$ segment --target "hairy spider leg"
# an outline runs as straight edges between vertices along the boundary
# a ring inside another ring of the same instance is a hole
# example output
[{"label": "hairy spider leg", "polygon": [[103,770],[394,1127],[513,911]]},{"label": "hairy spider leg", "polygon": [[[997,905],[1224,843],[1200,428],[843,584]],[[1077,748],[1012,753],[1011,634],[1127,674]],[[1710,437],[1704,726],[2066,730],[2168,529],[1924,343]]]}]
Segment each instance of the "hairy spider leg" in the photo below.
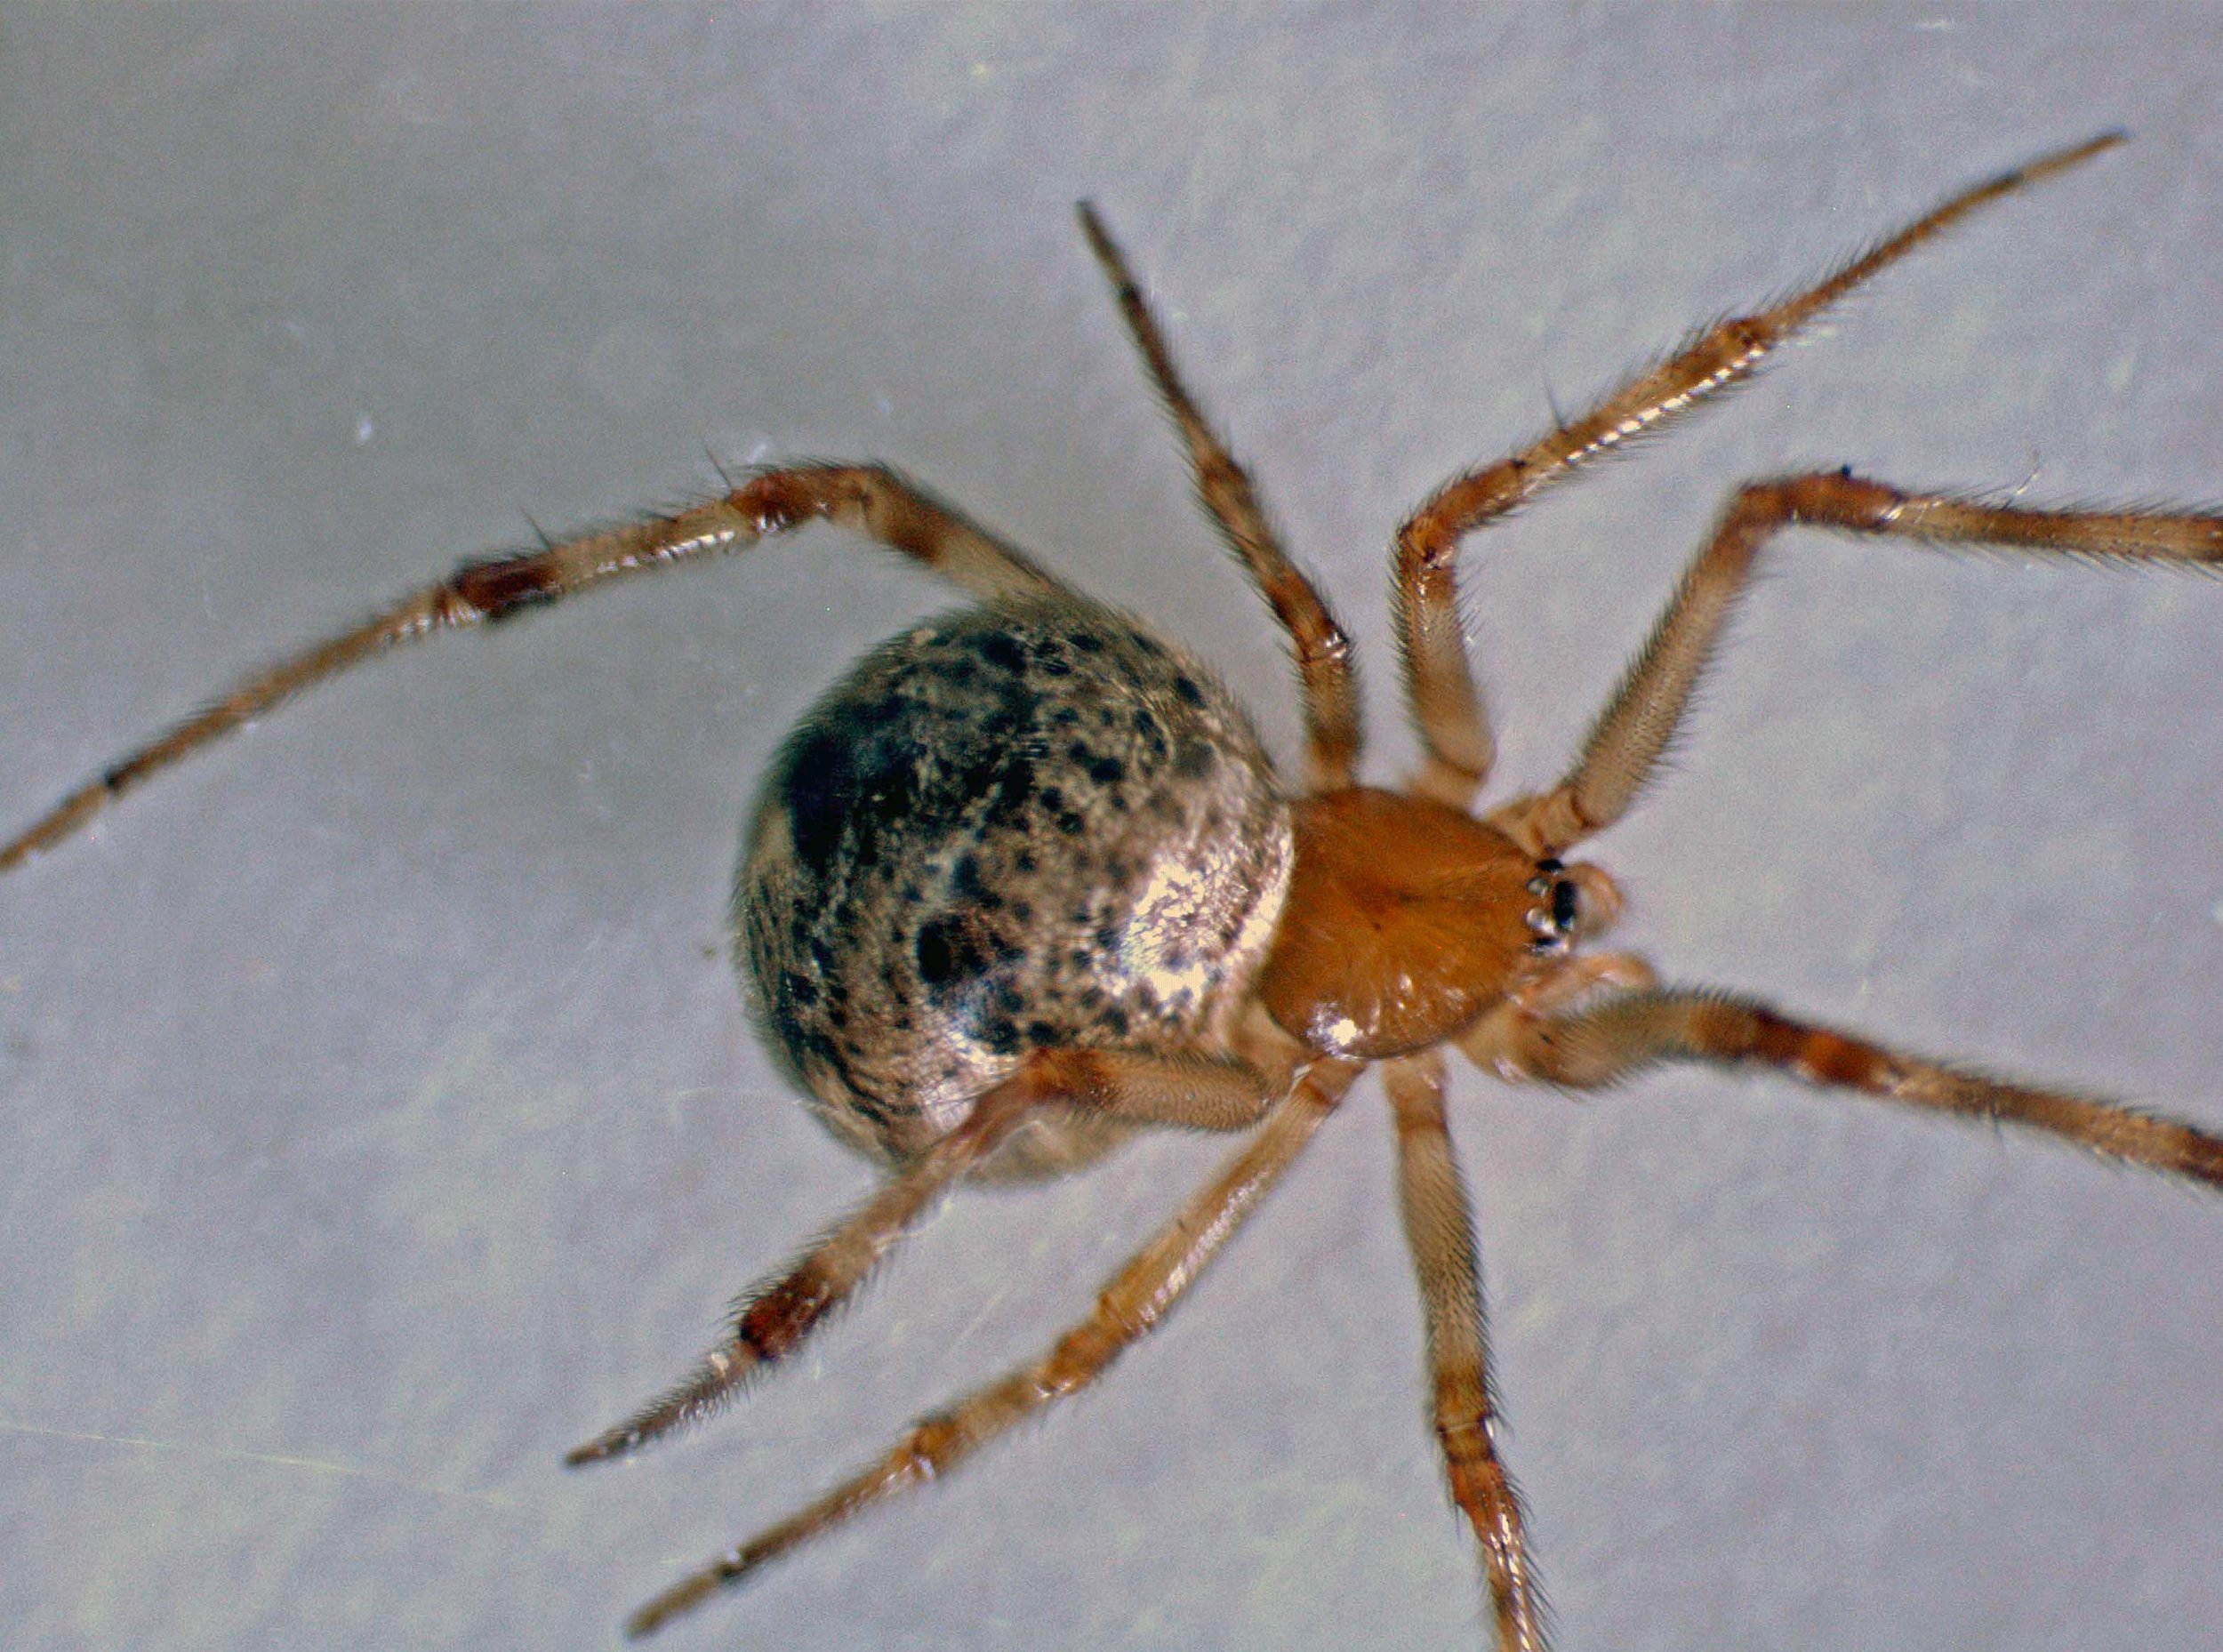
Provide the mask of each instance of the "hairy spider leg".
[{"label": "hairy spider leg", "polygon": [[1494,812],[1490,820],[1535,854],[1554,856],[1621,818],[1649,776],[1688,710],[1690,695],[1764,547],[1784,529],[1798,525],[1943,545],[1984,545],[2057,558],[2091,558],[2209,567],[2223,565],[2223,517],[2195,514],[2127,513],[2024,509],[1939,494],[1908,493],[1843,470],[1749,483],[1736,492],[1712,538],[1689,565],[1667,608],[1593,728],[1574,766],[1556,788],[1537,796],[1516,799]]},{"label": "hairy spider leg", "polygon": [[1091,1385],[1128,1347],[1156,1328],[1310,1141],[1362,1069],[1363,1064],[1330,1060],[1314,1063],[1219,1172],[1105,1284],[1089,1314],[1059,1337],[1047,1354],[966,1395],[946,1409],[919,1418],[884,1456],[796,1513],[758,1533],[646,1603],[627,1621],[629,1635],[646,1635],[723,1589],[739,1585],[766,1564],[886,1498],[944,1476],[980,1448],[1052,1403]]},{"label": "hairy spider leg", "polygon": [[1470,802],[1489,772],[1495,747],[1489,717],[1468,661],[1457,592],[1456,556],[1463,537],[1513,510],[1549,485],[1753,376],[1769,354],[1846,294],[1984,205],[2120,145],[2126,134],[2111,131],[2010,169],[1961,193],[1843,264],[1820,282],[1765,309],[1723,320],[1699,332],[1672,357],[1621,384],[1585,412],[1513,455],[1456,477],[1424,501],[1398,531],[1394,547],[1395,623],[1408,701],[1426,755],[1415,789],[1459,807]]},{"label": "hairy spider leg", "polygon": [[438,630],[462,629],[505,619],[620,577],[745,549],[764,539],[814,519],[833,523],[907,556],[981,598],[1069,590],[1028,557],[891,470],[876,466],[810,465],[763,471],[725,496],[684,510],[550,544],[536,551],[465,563],[449,578],[421,589],[360,624],[285,659],[111,765],[0,847],[0,873],[73,835],[125,791],[306,689],[396,646]]},{"label": "hairy spider leg", "polygon": [[1138,1052],[1069,1049],[1036,1052],[1015,1076],[975,1102],[962,1121],[892,1175],[857,1209],[807,1247],[787,1268],[754,1285],[736,1300],[728,1335],[678,1383],[622,1422],[566,1454],[566,1464],[579,1466],[625,1455],[659,1437],[707,1420],[758,1373],[791,1353],[805,1337],[852,1296],[901,1237],[1039,1107],[1053,1104],[1084,1106],[1124,1122],[1222,1131],[1243,1130],[1256,1125],[1281,1090],[1246,1063],[1233,1059],[1159,1057]]},{"label": "hairy spider leg", "polygon": [[1709,989],[1638,990],[1568,1013],[1537,1015],[1504,1006],[1457,1041],[1468,1056],[1508,1079],[1534,1079],[1576,1088],[1604,1087],[1661,1061],[1689,1061],[1779,1071],[1817,1087],[1855,1090],[1911,1107],[2041,1132],[2113,1159],[2223,1189],[2223,1138],[2177,1119],[2074,1094],[2008,1082],[1896,1050],[1854,1033],[1788,1016],[1757,1000]]},{"label": "hairy spider leg", "polygon": [[1120,309],[1153,385],[1190,453],[1197,498],[1291,640],[1300,678],[1305,733],[1304,775],[1308,790],[1318,793],[1352,785],[1362,738],[1350,640],[1318,590],[1288,557],[1265,515],[1249,475],[1217,436],[1186,389],[1145,297],[1119,247],[1092,205],[1084,202],[1076,208],[1086,238],[1113,288]]},{"label": "hairy spider leg", "polygon": [[1385,1063],[1381,1070],[1397,1133],[1399,1205],[1423,1303],[1426,1354],[1432,1389],[1431,1421],[1441,1452],[1453,1501],[1468,1520],[1480,1544],[1498,1646],[1506,1652],[1544,1652],[1543,1607],[1525,1540],[1522,1498],[1496,1450],[1497,1409],[1490,1374],[1479,1251],[1467,1189],[1457,1163],[1445,1115],[1443,1058],[1433,1050]]}]

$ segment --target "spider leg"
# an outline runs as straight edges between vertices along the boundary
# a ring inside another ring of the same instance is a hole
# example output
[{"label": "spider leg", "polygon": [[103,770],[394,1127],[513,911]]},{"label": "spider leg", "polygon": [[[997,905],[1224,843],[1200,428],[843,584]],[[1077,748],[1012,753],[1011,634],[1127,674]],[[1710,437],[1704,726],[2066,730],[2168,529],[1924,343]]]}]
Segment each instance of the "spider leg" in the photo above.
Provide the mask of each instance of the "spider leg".
[{"label": "spider leg", "polygon": [[1701,331],[1675,354],[1611,391],[1589,409],[1508,458],[1456,477],[1430,497],[1399,530],[1395,544],[1396,626],[1409,703],[1427,758],[1418,786],[1452,806],[1465,806],[1488,771],[1494,750],[1487,712],[1473,678],[1458,612],[1455,558],[1463,536],[1504,516],[1588,461],[1654,429],[1697,404],[1750,378],[1770,352],[1846,294],[1976,210],[2025,186],[2059,172],[2123,141],[2125,134],[2108,132],[2076,146],[2050,153],[1962,192],[1842,266],[1818,283],[1758,313],[1729,318]]},{"label": "spider leg", "polygon": [[1779,532],[1796,524],[1938,543],[2009,547],[2050,556],[2212,566],[2223,564],[2223,516],[2039,510],[1932,495],[1908,494],[1845,471],[1810,474],[1746,485],[1736,494],[1710,541],[1691,563],[1667,609],[1594,726],[1573,769],[1551,792],[1512,801],[1492,815],[1492,822],[1539,855],[1555,854],[1620,818],[1651,773],[1687,710],[1690,694],[1763,546]]},{"label": "spider leg", "polygon": [[1544,1652],[1543,1605],[1523,1535],[1524,1513],[1518,1492],[1497,1455],[1495,1432],[1497,1412],[1490,1383],[1478,1249],[1466,1191],[1447,1130],[1441,1055],[1433,1051],[1386,1063],[1382,1071],[1398,1134],[1400,1207],[1423,1299],[1433,1400],[1433,1417],[1454,1500],[1473,1528],[1481,1545],[1499,1652]]},{"label": "spider leg", "polygon": [[1091,1384],[1128,1346],[1154,1329],[1300,1152],[1362,1069],[1360,1063],[1325,1060],[1309,1069],[1257,1131],[1201,1191],[1106,1283],[1089,1315],[1062,1335],[1047,1353],[913,1423],[879,1460],[795,1513],[762,1531],[648,1602],[627,1621],[629,1635],[645,1636],[724,1588],[736,1586],[769,1562],[885,1498],[946,1474],[975,1452],[1040,1409]]},{"label": "spider leg", "polygon": [[895,1175],[864,1204],[812,1244],[790,1267],[751,1287],[738,1299],[729,1335],[678,1383],[624,1421],[567,1454],[566,1464],[576,1467],[623,1456],[664,1434],[706,1420],[763,1369],[790,1354],[807,1335],[853,1295],[904,1232],[946,1192],[989,1156],[1030,1113],[1047,1103],[1081,1106],[1133,1124],[1235,1131],[1256,1124],[1273,1095],[1257,1071],[1240,1062],[1091,1050],[1039,1052],[1010,1079],[983,1096],[961,1122]]},{"label": "spider leg", "polygon": [[624,575],[742,549],[811,519],[830,521],[905,554],[983,598],[1063,589],[1027,557],[892,471],[871,466],[815,465],[764,471],[726,495],[687,509],[544,546],[536,551],[463,564],[455,573],[352,628],[280,662],[117,761],[0,847],[0,872],[76,832],[123,792],[301,692],[390,648],[433,632],[497,621]]},{"label": "spider leg", "polygon": [[1361,740],[1350,641],[1315,588],[1288,558],[1270,525],[1248,475],[1209,426],[1181,380],[1163,336],[1123,255],[1092,205],[1084,202],[1076,208],[1085,237],[1114,290],[1120,309],[1161,400],[1177,427],[1190,454],[1198,498],[1291,639],[1302,683],[1306,734],[1306,781],[1315,793],[1350,786]]},{"label": "spider leg", "polygon": [[2105,1157],[2223,1189],[2223,1138],[2180,1121],[2069,1093],[2008,1082],[1906,1054],[1846,1031],[1789,1017],[1759,1001],[1687,987],[1631,992],[1558,1018],[1492,1013],[1459,1041],[1464,1052],[1502,1076],[1587,1088],[1608,1085],[1657,1061],[1683,1060],[1773,1068],[1819,1087],[1856,1090],[1912,1107],[2039,1130]]}]

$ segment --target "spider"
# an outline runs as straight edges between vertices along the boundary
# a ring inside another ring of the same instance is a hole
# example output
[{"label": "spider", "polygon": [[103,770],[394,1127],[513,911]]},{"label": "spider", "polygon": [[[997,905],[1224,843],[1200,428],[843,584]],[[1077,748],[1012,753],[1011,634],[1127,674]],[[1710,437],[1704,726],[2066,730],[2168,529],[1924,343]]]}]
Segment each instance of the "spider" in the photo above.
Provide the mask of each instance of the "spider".
[{"label": "spider", "polygon": [[1462,541],[1595,460],[1751,377],[1771,351],[1853,289],[1981,207],[2122,143],[2109,132],[1977,183],[1779,303],[1713,325],[1528,447],[1440,487],[1395,535],[1395,636],[1423,761],[1400,791],[1364,785],[1350,639],[1275,538],[1248,476],[1200,413],[1119,246],[1087,204],[1079,221],[1188,455],[1200,502],[1292,644],[1304,715],[1302,772],[1285,784],[1232,695],[1184,649],[1079,592],[918,485],[878,465],[814,464],[765,469],[698,507],[461,568],[385,612],[285,660],[128,755],[0,848],[4,871],[79,830],[123,792],[317,681],[430,631],[503,620],[620,575],[735,549],[818,519],[841,525],[949,578],[972,602],[881,645],[810,710],[777,754],[747,835],[731,905],[739,966],[769,1044],[834,1135],[887,1167],[879,1191],[738,1301],[721,1343],[665,1393],[568,1455],[573,1465],[617,1458],[717,1410],[848,1299],[921,1215],[967,1178],[1045,1176],[1078,1167],[1150,1127],[1241,1134],[1242,1143],[1042,1355],[916,1422],[863,1470],[650,1600],[626,1625],[644,1635],[878,1502],[946,1473],[1015,1423],[1090,1383],[1171,1310],[1369,1067],[1379,1067],[1396,1132],[1399,1203],[1423,1302],[1431,1413],[1453,1501],[1478,1540],[1491,1631],[1499,1652],[1540,1652],[1546,1631],[1519,1495],[1501,1457],[1473,1220],[1445,1121],[1446,1047],[1509,1081],[1588,1090],[1666,1060],[1772,1070],[1819,1087],[2050,1134],[2102,1156],[2223,1189],[2223,1137],[2112,1103],[1978,1074],[1722,991],[1664,984],[1638,956],[1586,950],[1622,905],[1613,878],[1569,853],[1622,817],[1657,767],[1762,549],[1790,526],[2070,557],[2223,565],[2223,516],[2047,509],[1899,488],[1842,469],[1772,477],[1739,486],[1560,783],[1475,812],[1494,741],[1467,660],[1454,570]]}]

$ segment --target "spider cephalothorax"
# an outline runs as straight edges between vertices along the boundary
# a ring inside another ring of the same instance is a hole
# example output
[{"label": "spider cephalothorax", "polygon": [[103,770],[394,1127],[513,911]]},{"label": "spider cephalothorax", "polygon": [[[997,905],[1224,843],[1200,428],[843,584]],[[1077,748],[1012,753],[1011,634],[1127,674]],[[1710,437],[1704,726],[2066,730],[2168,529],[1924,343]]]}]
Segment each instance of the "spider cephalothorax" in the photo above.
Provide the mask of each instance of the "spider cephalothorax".
[{"label": "spider cephalothorax", "polygon": [[661,1595],[630,1620],[641,1633],[883,1497],[942,1474],[1018,1422],[1088,1383],[1161,1319],[1369,1064],[1378,1063],[1398,1132],[1399,1200],[1424,1306],[1433,1416],[1454,1499],[1479,1539],[1496,1641],[1504,1652],[1537,1652],[1544,1633],[1519,1501],[1497,1454],[1475,1244],[1443,1110],[1446,1045],[1508,1080],[1594,1087],[1665,1058],[1758,1065],[1906,1105],[2031,1127],[2120,1160],[2223,1187],[2223,1140],[2187,1125],[2069,1093],[1988,1079],[1713,990],[1662,987],[1641,958],[1580,950],[1619,910],[1613,880],[1566,852],[1621,817],[1657,765],[1761,549],[1787,526],[2126,561],[2223,565],[2223,517],[2042,509],[1906,492],[1838,469],[1754,482],[1739,489],[1561,782],[1473,814],[1495,747],[1459,623],[1453,558],[1460,541],[1597,455],[1749,375],[1766,354],[1842,294],[1980,205],[2115,146],[2111,133],[2002,174],[1955,196],[1801,293],[1715,326],[1518,453],[1453,479],[1396,536],[1397,638],[1424,764],[1402,791],[1361,786],[1349,639],[1276,542],[1243,470],[1204,423],[1119,252],[1088,208],[1081,223],[1191,455],[1202,502],[1291,639],[1302,686],[1306,739],[1298,781],[1280,782],[1232,697],[1173,644],[1069,589],[1021,553],[885,469],[819,465],[768,471],[694,509],[464,568],[363,625],[285,662],[113,766],[0,849],[1,870],[66,837],[125,789],[315,681],[429,630],[495,620],[623,573],[744,546],[816,518],[843,525],[943,573],[976,605],[891,638],[820,702],[784,747],[766,786],[735,888],[734,920],[766,1032],[838,1134],[892,1167],[877,1195],[742,1299],[727,1336],[672,1391],[572,1454],[574,1464],[617,1456],[718,1407],[848,1296],[917,1216],[962,1178],[1071,1167],[1145,1124],[1249,1132],[1229,1162],[1108,1283],[1048,1352],[915,1423],[879,1460]]}]

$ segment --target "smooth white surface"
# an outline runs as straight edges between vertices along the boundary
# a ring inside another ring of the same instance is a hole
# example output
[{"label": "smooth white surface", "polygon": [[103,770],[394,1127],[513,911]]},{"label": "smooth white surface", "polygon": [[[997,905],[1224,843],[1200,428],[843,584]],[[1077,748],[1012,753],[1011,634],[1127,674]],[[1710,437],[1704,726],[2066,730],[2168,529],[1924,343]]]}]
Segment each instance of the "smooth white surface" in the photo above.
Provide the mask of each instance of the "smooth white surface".
[{"label": "smooth white surface", "polygon": [[[1810,461],[2058,499],[2223,497],[2223,126],[2214,12],[1906,10],[1014,10],[14,9],[0,18],[0,796],[10,829],[140,736],[261,662],[482,550],[703,490],[720,459],[856,454],[894,461],[1215,658],[1286,751],[1296,723],[1272,630],[1209,539],[1068,213],[1089,194],[1129,244],[1193,381],[1366,647],[1380,778],[1400,768],[1382,549],[1397,518],[1445,474],[1508,446],[1710,316],[1792,285],[1973,176],[2117,123],[2132,147],[1993,214],[1891,277],[1730,406],[1545,503],[1469,553],[1473,631],[1505,739],[1501,787],[1551,779],[1737,478]],[[911,1414],[1040,1345],[1219,1150],[1157,1142],[1079,1183],[958,1201],[812,1354],[713,1429],[616,1472],[566,1474],[559,1453],[679,1372],[734,1292],[868,1185],[786,1097],[744,1023],[719,930],[735,822],[785,722],[855,652],[943,597],[887,560],[816,534],[720,570],[644,581],[482,638],[444,639],[293,706],[0,887],[0,1637],[9,1647],[606,1646],[626,1607],[855,1463]],[[2151,1648],[2206,1645],[2223,1616],[2223,1207],[2068,1154],[1759,1082],[1686,1072],[1584,1104],[1461,1077],[1455,1117],[1479,1204],[1513,1453],[1566,1648]],[[1668,780],[1597,851],[1634,897],[1624,937],[1679,978],[1739,986],[1928,1048],[2147,1101],[2223,1127],[2223,587],[1800,538],[1781,547]],[[1082,1404],[670,1632],[674,1648],[1480,1646],[1476,1576],[1420,1425],[1417,1315],[1391,1205],[1384,1110],[1368,1085],[1170,1328]]]}]

